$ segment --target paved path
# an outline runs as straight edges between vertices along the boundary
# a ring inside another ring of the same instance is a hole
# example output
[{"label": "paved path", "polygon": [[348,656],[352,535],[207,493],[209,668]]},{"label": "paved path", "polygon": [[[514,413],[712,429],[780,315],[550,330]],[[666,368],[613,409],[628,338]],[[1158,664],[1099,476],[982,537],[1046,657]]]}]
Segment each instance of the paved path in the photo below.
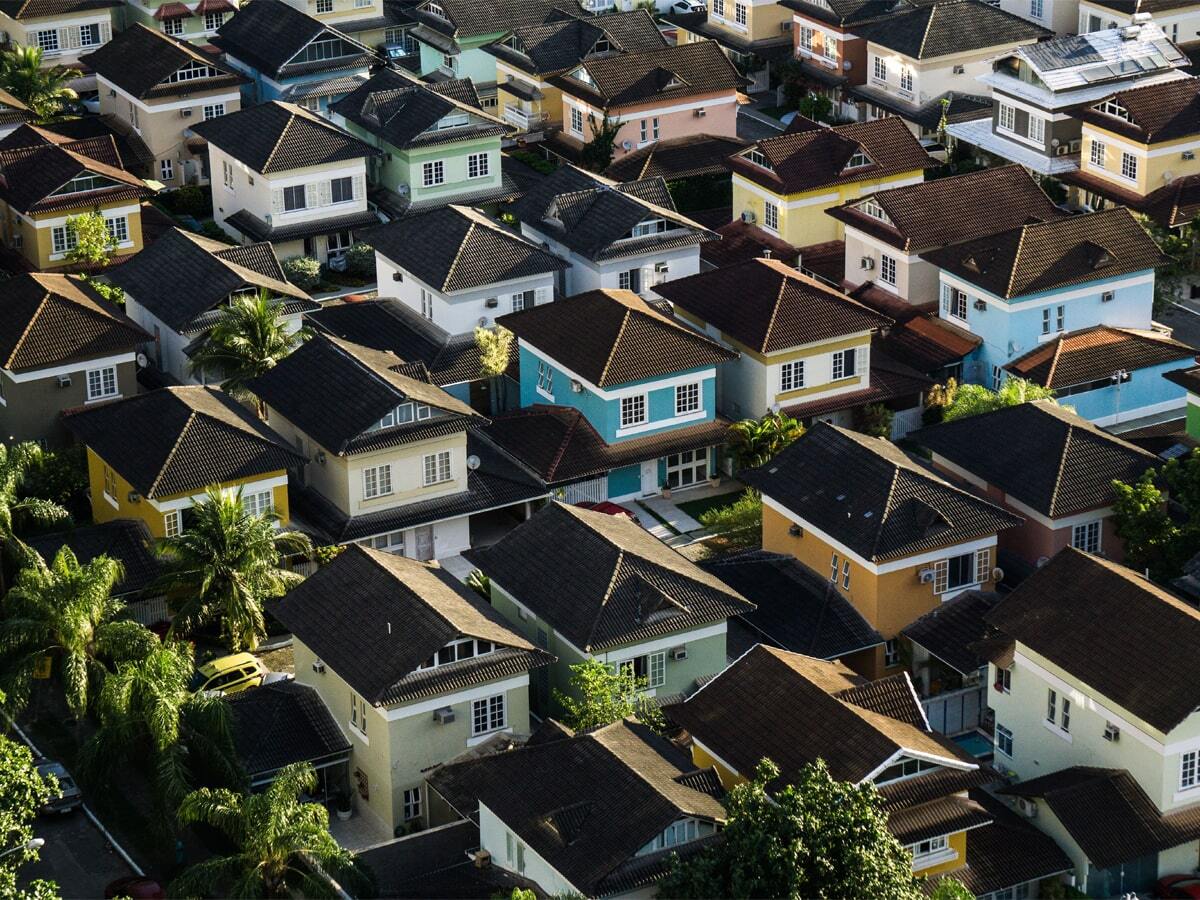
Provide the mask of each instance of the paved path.
[{"label": "paved path", "polygon": [[638,501],[651,510],[677,532],[684,533],[698,530],[703,527],[700,523],[669,501],[664,499],[660,496],[652,496]]}]

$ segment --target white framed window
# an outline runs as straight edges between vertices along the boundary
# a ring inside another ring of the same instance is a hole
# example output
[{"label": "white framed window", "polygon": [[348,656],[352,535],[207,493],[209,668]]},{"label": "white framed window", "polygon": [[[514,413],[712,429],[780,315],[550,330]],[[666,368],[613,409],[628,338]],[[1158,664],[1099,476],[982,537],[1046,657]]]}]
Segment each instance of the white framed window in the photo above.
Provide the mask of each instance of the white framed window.
[{"label": "white framed window", "polygon": [[1065,305],[1059,305],[1055,307],[1055,329],[1057,332],[1061,332],[1065,331]]},{"label": "white framed window", "polygon": [[837,60],[837,42],[831,37],[827,35],[823,37],[822,54],[825,59],[832,60]]},{"label": "white framed window", "polygon": [[433,321],[433,297],[432,293],[422,287],[420,294],[421,308],[421,316],[430,321]]},{"label": "white framed window", "polygon": [[450,451],[441,451],[423,456],[423,486],[428,486],[452,480],[451,465],[451,456]]},{"label": "white framed window", "polygon": [[488,153],[479,153],[468,155],[468,178],[472,179],[486,177],[490,174],[490,166]]},{"label": "white framed window", "polygon": [[832,381],[852,377],[856,374],[857,348],[850,348],[834,352],[832,356]]},{"label": "white framed window", "polygon": [[747,8],[746,4],[739,2],[735,2],[735,24],[745,27],[747,25],[748,17]]},{"label": "white framed window", "polygon": [[883,283],[896,286],[896,259],[886,254],[880,254],[880,279]]},{"label": "white framed window", "polygon": [[1091,554],[1097,554],[1101,548],[1102,519],[1074,525],[1072,529],[1072,547]]},{"label": "white framed window", "polygon": [[223,25],[225,16],[224,12],[209,12],[205,14],[204,25],[206,31],[215,31]]},{"label": "white framed window", "polygon": [[1052,315],[1050,306],[1042,309],[1042,313],[1041,334],[1046,335],[1051,332],[1051,323]]},{"label": "white framed window", "polygon": [[582,137],[584,133],[583,128],[583,114],[580,108],[573,106],[570,109],[570,130],[576,135]]},{"label": "white framed window", "polygon": [[217,77],[219,73],[215,67],[194,61],[188,63],[177,70],[168,77],[168,82],[176,83],[207,78]]},{"label": "white framed window", "polygon": [[1137,179],[1138,161],[1136,156],[1127,152],[1122,152],[1121,173],[1122,177],[1134,181]]},{"label": "white framed window", "polygon": [[1043,17],[1043,0],[1030,0],[1030,17],[1037,20],[1041,20]]},{"label": "white framed window", "polygon": [[946,851],[949,845],[947,836],[943,835],[933,837],[910,846],[910,850],[914,858],[914,862],[918,861],[923,858]]},{"label": "white framed window", "polygon": [[844,589],[848,589],[850,585],[851,570],[850,566],[850,562],[848,558],[843,559],[842,574],[842,586]]},{"label": "white framed window", "polygon": [[472,735],[478,735],[502,729],[506,726],[505,696],[501,694],[473,701],[472,708]]},{"label": "white framed window", "polygon": [[874,59],[873,71],[874,77],[885,82],[888,76],[886,60],[882,57],[876,56]]},{"label": "white framed window", "polygon": [[766,228],[777,232],[779,228],[779,209],[777,204],[769,201],[764,201],[764,225]]},{"label": "white framed window", "polygon": [[1011,758],[1013,755],[1013,734],[1011,730],[1001,724],[997,723],[995,729],[995,746],[998,751]]},{"label": "white framed window", "polygon": [[641,277],[640,269],[632,269],[618,273],[618,288],[631,291],[635,293],[640,293]]},{"label": "white framed window", "polygon": [[1003,383],[1004,375],[1003,369],[998,365],[993,365],[991,374],[992,390],[997,391],[999,390]]},{"label": "white framed window", "polygon": [[642,119],[639,123],[639,142],[645,144],[648,140],[648,120]]},{"label": "white framed window", "polygon": [[298,185],[288,186],[283,188],[283,200],[285,212],[303,210],[307,206],[305,185],[302,184]]},{"label": "white framed window", "polygon": [[723,18],[725,15],[725,0],[712,0],[712,12],[715,17]]},{"label": "white framed window", "polygon": [[940,594],[986,581],[990,578],[990,568],[991,556],[990,549],[984,549],[977,552],[971,552],[954,556],[947,559],[938,561],[934,565],[935,578],[934,583],[934,592]]},{"label": "white framed window", "polygon": [[1002,130],[1015,133],[1015,107],[1001,103],[998,106],[998,127]]},{"label": "white framed window", "polygon": [[662,651],[621,661],[619,665],[622,670],[633,675],[639,682],[644,681],[647,688],[657,688],[665,685],[666,652]]},{"label": "white framed window", "polygon": [[803,360],[781,363],[780,372],[780,392],[787,392],[805,387],[805,365]]},{"label": "white framed window", "polygon": [[535,305],[536,297],[536,291],[532,289],[512,294],[510,299],[511,309],[514,312],[521,311]]},{"label": "white framed window", "polygon": [[700,384],[695,382],[675,386],[675,412],[677,416],[700,410]]},{"label": "white framed window", "polygon": [[419,786],[413,788],[405,789],[403,793],[403,817],[404,821],[410,821],[421,817],[421,790]]},{"label": "white framed window", "polygon": [[1097,168],[1105,169],[1106,146],[1104,143],[1093,139],[1090,143],[1089,161],[1091,165]]},{"label": "white framed window", "polygon": [[1195,788],[1200,781],[1198,777],[1198,759],[1200,759],[1200,751],[1193,750],[1182,754],[1180,760],[1180,790]]},{"label": "white framed window", "polygon": [[77,235],[75,231],[64,225],[51,228],[52,240],[52,246],[54,254],[60,254],[69,252],[77,247]]},{"label": "white framed window", "polygon": [[624,428],[644,423],[646,419],[646,395],[641,394],[633,396],[620,398],[620,426]]},{"label": "white framed window", "polygon": [[368,731],[367,706],[364,700],[352,692],[350,695],[350,704],[351,708],[350,717],[350,725],[361,737],[365,738]]},{"label": "white framed window", "polygon": [[1010,668],[1002,667],[998,666],[996,670],[997,675],[994,686],[999,693],[1011,693],[1011,680],[1012,672]]},{"label": "white framed window", "polygon": [[899,85],[901,90],[910,93],[913,91],[913,72],[911,68],[907,67],[901,67],[900,74]]},{"label": "white framed window", "polygon": [[202,113],[203,120],[208,120],[225,115],[226,108],[224,103],[216,103],[214,104],[207,104],[203,106]]},{"label": "white framed window", "polygon": [[423,180],[423,186],[427,187],[443,184],[445,179],[444,161],[440,160],[424,163],[422,168]]},{"label": "white framed window", "polygon": [[1039,116],[1034,115],[1030,115],[1028,121],[1027,134],[1030,139],[1039,143],[1043,143],[1045,134],[1045,119]]},{"label": "white framed window", "polygon": [[394,531],[358,541],[359,545],[403,556],[404,541],[402,531]]},{"label": "white framed window", "polygon": [[45,53],[51,53],[60,50],[59,37],[57,29],[48,29],[34,32],[34,43]]},{"label": "white framed window", "polygon": [[1046,712],[1046,721],[1052,723],[1056,723],[1057,719],[1057,692],[1053,689],[1048,689]]},{"label": "white framed window", "polygon": [[184,34],[184,22],[182,18],[172,18],[168,19],[164,19],[161,24],[161,29],[164,34],[172,36],[178,36]]},{"label": "white framed window", "polygon": [[1068,733],[1070,732],[1070,720],[1071,702],[1069,698],[1063,696],[1062,703],[1062,708],[1060,722],[1061,731]]},{"label": "white framed window", "polygon": [[316,12],[318,15],[332,13],[334,8],[333,0],[316,0]]},{"label": "white framed window", "polygon": [[901,663],[901,656],[900,643],[898,638],[894,638],[885,641],[884,650],[884,662],[886,667],[894,667]]},{"label": "white framed window", "polygon": [[234,171],[232,166],[228,160],[222,160],[223,183],[227,189],[232,190],[234,186]]},{"label": "white framed window", "polygon": [[552,399],[553,387],[553,369],[546,361],[538,360],[538,370],[537,389],[541,392],[547,395]]},{"label": "white framed window", "polygon": [[92,401],[116,397],[118,392],[116,370],[115,366],[110,366],[88,370],[86,374],[87,380],[87,400]]},{"label": "white framed window", "polygon": [[117,481],[115,472],[106,465],[103,469],[103,492],[107,499],[116,506]]},{"label": "white framed window", "polygon": [[364,468],[362,473],[363,483],[363,496],[367,499],[388,495],[392,493],[391,464],[383,465]]},{"label": "white framed window", "polygon": [[976,583],[983,584],[991,580],[992,566],[992,548],[982,548],[975,552]]},{"label": "white framed window", "polygon": [[249,493],[243,493],[242,500],[243,507],[246,513],[251,516],[264,516],[270,514],[273,506],[271,489]]},{"label": "white framed window", "polygon": [[90,23],[92,24],[81,25],[79,30],[80,34],[79,39],[81,48],[86,48],[96,46],[101,43],[99,23]]},{"label": "white framed window", "polygon": [[164,513],[164,533],[167,538],[176,537],[182,533],[181,522],[181,513],[178,509]]},{"label": "white framed window", "polygon": [[127,216],[119,216],[118,217],[106,218],[105,221],[109,235],[116,244],[123,244],[129,240]]},{"label": "white framed window", "polygon": [[836,585],[839,573],[839,557],[837,553],[833,553],[831,560],[831,569],[830,582]]},{"label": "white framed window", "polygon": [[805,26],[801,26],[799,34],[799,46],[806,50],[813,51],[813,42],[814,32],[812,28]]}]

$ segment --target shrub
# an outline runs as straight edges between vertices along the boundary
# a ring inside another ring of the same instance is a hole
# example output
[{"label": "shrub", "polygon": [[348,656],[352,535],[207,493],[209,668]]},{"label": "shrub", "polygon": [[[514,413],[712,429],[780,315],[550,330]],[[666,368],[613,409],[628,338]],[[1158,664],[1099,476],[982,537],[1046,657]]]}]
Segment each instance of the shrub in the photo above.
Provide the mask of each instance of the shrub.
[{"label": "shrub", "polygon": [[174,213],[180,215],[189,215],[199,219],[205,218],[212,215],[212,205],[211,192],[209,188],[196,185],[185,185],[173,191],[163,192],[160,196],[161,202]]},{"label": "shrub", "polygon": [[125,304],[125,292],[120,286],[99,281],[85,275],[84,279],[92,289],[102,297],[115,305],[123,308]]},{"label": "shrub", "polygon": [[347,272],[352,275],[360,277],[373,279],[375,275],[375,256],[373,248],[363,242],[356,242],[344,254],[347,264]]},{"label": "shrub", "polygon": [[228,244],[233,245],[234,241],[230,237],[217,223],[211,220],[206,220],[200,226],[200,231],[205,237]]},{"label": "shrub", "polygon": [[858,430],[865,434],[875,437],[890,438],[895,414],[882,403],[865,405],[860,411],[858,417]]},{"label": "shrub", "polygon": [[311,291],[321,283],[321,265],[317,259],[310,257],[296,257],[282,261],[281,266],[288,280],[302,290]]},{"label": "shrub", "polygon": [[335,559],[346,549],[345,545],[322,545],[314,548],[314,557],[319,566],[322,567],[329,565]]},{"label": "shrub", "polygon": [[73,508],[75,499],[86,498],[89,484],[85,456],[81,445],[60,450],[43,452],[38,462],[28,470],[19,492],[22,498],[36,498],[50,500],[68,508]]}]

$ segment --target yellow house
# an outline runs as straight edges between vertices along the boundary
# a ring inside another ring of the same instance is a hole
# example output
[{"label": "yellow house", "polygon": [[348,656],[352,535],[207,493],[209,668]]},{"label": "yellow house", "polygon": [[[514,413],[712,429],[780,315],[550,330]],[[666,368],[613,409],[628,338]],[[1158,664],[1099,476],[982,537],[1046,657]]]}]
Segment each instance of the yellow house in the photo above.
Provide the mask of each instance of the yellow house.
[{"label": "yellow house", "polygon": [[903,627],[963,591],[993,589],[999,573],[995,566],[998,531],[1018,525],[1022,519],[937,477],[890,442],[820,422],[766,465],[743,474],[742,481],[763,493],[763,549],[791,555],[815,571],[828,574],[829,580],[887,642],[876,651],[872,677],[903,672],[905,653],[899,637]]},{"label": "yellow house", "polygon": [[187,510],[204,497],[207,487],[216,486],[228,491],[240,490],[244,507],[253,514],[275,513],[284,526],[289,519],[287,470],[302,464],[303,458],[267,426],[221,391],[207,386],[167,387],[111,403],[82,407],[64,414],[65,425],[86,448],[92,513],[96,523],[129,518],[142,520],[155,538],[178,535],[187,525]]},{"label": "yellow house", "polygon": [[873,190],[897,187],[922,182],[924,169],[935,163],[897,116],[830,128],[797,116],[784,134],[759,141],[728,160],[732,171],[733,213],[799,248],[842,239],[844,232],[842,224],[824,214],[826,210]]}]

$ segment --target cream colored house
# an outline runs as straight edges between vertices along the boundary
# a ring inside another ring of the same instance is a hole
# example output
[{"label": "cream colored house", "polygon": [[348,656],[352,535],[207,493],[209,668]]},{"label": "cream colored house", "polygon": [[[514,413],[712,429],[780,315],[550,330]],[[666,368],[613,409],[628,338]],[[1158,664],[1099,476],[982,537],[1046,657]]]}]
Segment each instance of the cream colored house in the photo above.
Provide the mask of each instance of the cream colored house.
[{"label": "cream colored house", "polygon": [[[42,50],[44,67],[59,65],[73,67],[79,63],[82,56],[108,43],[113,37],[112,10],[123,5],[118,0],[17,0],[0,5],[0,30],[6,34],[6,43],[11,46],[33,46]],[[72,86],[79,90],[95,89],[94,79],[85,77],[76,80]]]}]

